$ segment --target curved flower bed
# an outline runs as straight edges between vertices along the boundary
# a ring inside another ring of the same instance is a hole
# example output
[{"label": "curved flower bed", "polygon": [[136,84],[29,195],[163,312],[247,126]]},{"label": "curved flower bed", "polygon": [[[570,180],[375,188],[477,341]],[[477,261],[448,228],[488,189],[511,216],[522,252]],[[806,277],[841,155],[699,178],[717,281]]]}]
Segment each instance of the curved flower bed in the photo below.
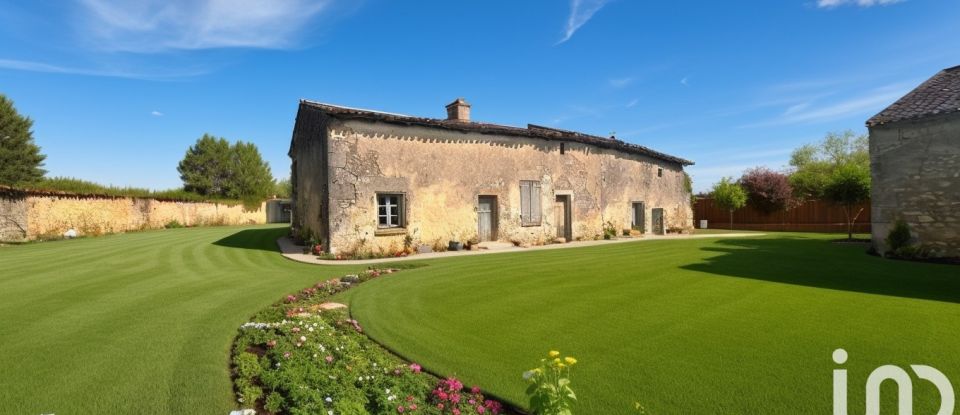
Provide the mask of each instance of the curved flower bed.
[{"label": "curved flower bed", "polygon": [[400,413],[465,415],[472,414],[500,414],[503,410],[500,403],[485,398],[478,387],[467,389],[456,379],[439,379],[422,371],[419,365],[405,361],[390,353],[364,335],[361,326],[349,317],[344,308],[332,309],[324,301],[333,295],[363,281],[391,274],[400,270],[372,268],[362,273],[322,282],[294,294],[255,315],[252,321],[241,326],[233,348],[232,369],[237,399],[241,407],[254,408],[258,414],[395,414]]}]

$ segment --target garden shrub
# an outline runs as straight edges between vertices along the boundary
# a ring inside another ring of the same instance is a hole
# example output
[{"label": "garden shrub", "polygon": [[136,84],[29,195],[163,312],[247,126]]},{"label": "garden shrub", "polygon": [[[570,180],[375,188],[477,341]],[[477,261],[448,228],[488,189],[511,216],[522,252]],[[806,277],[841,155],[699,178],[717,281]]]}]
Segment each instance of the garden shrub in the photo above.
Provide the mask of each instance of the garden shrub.
[{"label": "garden shrub", "polygon": [[178,221],[174,219],[168,222],[164,225],[164,228],[169,229],[181,228],[186,227]]},{"label": "garden shrub", "polygon": [[894,225],[894,227],[890,230],[886,239],[886,244],[891,251],[895,252],[910,245],[912,236],[911,235],[909,227],[905,221],[901,220],[897,220]]}]

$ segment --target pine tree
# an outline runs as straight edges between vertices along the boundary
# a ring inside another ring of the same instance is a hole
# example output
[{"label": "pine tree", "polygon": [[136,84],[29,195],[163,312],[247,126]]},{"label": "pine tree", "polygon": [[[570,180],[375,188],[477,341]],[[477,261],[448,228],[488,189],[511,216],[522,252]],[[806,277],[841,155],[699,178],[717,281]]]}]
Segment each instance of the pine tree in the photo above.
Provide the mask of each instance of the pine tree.
[{"label": "pine tree", "polygon": [[259,202],[272,195],[275,188],[275,183],[268,163],[264,161],[255,144],[238,141],[231,147],[231,178],[227,187],[226,196],[235,199],[243,200],[247,204],[259,203]]},{"label": "pine tree", "polygon": [[19,114],[14,107],[13,102],[4,95],[0,94],[0,185],[15,186],[21,186],[41,180],[46,172],[41,167],[46,156],[40,153],[40,147],[35,144],[32,134],[32,120]]},{"label": "pine tree", "polygon": [[179,164],[177,169],[181,176],[185,190],[203,195],[225,197],[232,178],[231,146],[225,138],[218,138],[205,133],[193,146],[189,147],[184,158]]}]

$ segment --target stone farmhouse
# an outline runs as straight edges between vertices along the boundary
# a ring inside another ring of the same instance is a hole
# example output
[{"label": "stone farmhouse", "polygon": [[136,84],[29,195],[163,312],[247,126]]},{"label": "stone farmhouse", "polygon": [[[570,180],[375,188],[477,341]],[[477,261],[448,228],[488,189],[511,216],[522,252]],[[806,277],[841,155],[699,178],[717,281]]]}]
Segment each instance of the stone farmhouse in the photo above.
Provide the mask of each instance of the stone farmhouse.
[{"label": "stone farmhouse", "polygon": [[620,234],[625,230],[658,234],[692,228],[691,196],[684,171],[690,161],[619,140],[533,125],[523,128],[470,121],[470,104],[459,98],[447,106],[447,119],[424,118],[324,104],[305,100],[300,102],[289,153],[292,160],[293,204],[292,229],[297,236],[316,238],[329,253],[345,253],[373,250],[390,253],[407,245],[445,246],[451,241],[499,241],[527,245],[600,238],[606,228]]},{"label": "stone farmhouse", "polygon": [[908,224],[917,243],[942,256],[960,257],[960,66],[944,69],[866,122],[869,131],[872,179],[872,240],[878,251],[885,252],[885,239],[896,220],[903,220]]}]

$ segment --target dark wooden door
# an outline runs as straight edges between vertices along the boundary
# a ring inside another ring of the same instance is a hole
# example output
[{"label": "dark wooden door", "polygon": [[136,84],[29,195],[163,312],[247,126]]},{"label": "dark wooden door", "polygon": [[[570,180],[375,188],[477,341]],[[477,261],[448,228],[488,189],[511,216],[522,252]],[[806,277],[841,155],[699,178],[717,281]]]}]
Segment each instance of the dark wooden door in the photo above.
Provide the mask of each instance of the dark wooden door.
[{"label": "dark wooden door", "polygon": [[497,239],[496,231],[497,227],[496,218],[496,196],[480,196],[478,200],[478,237],[480,241],[492,241]]},{"label": "dark wooden door", "polygon": [[645,206],[644,202],[635,202],[632,204],[633,212],[632,225],[632,229],[640,232],[645,234]]},{"label": "dark wooden door", "polygon": [[652,229],[655,234],[662,235],[666,232],[664,228],[665,224],[664,209],[660,208],[653,208],[652,211]]}]

